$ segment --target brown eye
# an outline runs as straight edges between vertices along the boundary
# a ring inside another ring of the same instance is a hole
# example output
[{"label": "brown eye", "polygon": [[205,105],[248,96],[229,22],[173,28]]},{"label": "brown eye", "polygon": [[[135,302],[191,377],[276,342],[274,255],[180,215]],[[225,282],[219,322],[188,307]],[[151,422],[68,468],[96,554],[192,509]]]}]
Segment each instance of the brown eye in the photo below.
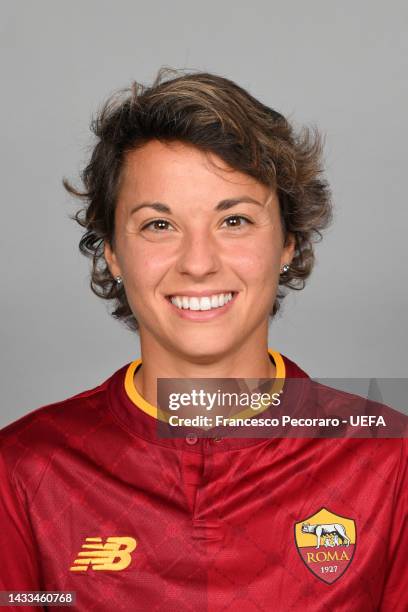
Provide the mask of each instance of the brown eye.
[{"label": "brown eye", "polygon": [[234,215],[227,217],[224,221],[224,223],[227,223],[227,227],[232,228],[239,228],[244,226],[248,224],[252,224],[252,222],[247,219],[247,218],[240,215]]},{"label": "brown eye", "polygon": [[161,219],[157,219],[159,220],[154,220],[146,224],[146,225],[142,227],[142,230],[149,229],[153,231],[159,232],[163,231],[168,230],[171,225],[168,220]]}]

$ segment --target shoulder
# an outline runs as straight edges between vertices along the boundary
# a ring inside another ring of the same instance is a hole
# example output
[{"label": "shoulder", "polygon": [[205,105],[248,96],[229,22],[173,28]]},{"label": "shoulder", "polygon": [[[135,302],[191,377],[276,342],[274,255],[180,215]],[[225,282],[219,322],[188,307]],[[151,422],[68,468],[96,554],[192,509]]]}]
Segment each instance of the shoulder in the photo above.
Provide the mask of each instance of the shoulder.
[{"label": "shoulder", "polygon": [[69,448],[80,447],[91,431],[110,423],[110,417],[108,393],[112,381],[118,377],[126,367],[125,365],[102,383],[97,386],[74,395],[66,399],[37,408],[0,430],[0,457],[3,473],[12,479],[19,474],[24,474],[24,479],[37,480],[57,452]]},{"label": "shoulder", "polygon": [[341,427],[337,435],[328,434],[323,430],[316,437],[316,443],[328,449],[334,449],[338,455],[360,457],[362,464],[369,466],[372,471],[378,474],[382,473],[387,481],[404,482],[408,484],[408,417],[401,411],[369,397],[380,395],[375,389],[368,389],[367,394],[363,396],[333,387],[334,381],[324,381],[330,384],[325,384],[317,379],[313,379],[296,363],[284,355],[281,355],[284,360],[290,400],[290,406],[293,416],[301,418],[340,419],[341,423],[347,422],[349,426]]},{"label": "shoulder", "polygon": [[81,416],[80,422],[90,414],[92,413],[95,406],[95,402],[104,392],[108,381],[106,381],[95,388],[86,390],[66,399],[49,404],[43,406],[33,410],[0,430],[0,447],[3,451],[10,444],[19,440],[30,440],[38,442],[43,439],[47,439],[50,435],[53,439],[64,437],[67,433],[64,428],[77,421],[80,414]]}]

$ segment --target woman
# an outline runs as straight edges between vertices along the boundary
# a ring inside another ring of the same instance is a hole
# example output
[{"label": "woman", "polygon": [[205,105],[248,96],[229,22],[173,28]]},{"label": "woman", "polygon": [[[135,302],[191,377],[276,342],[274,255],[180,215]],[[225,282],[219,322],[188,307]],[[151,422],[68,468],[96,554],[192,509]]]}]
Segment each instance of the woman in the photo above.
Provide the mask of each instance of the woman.
[{"label": "woman", "polygon": [[305,438],[200,437],[196,435],[167,438],[158,435],[157,382],[158,378],[307,378],[307,373],[267,345],[269,321],[277,312],[286,287],[301,289],[313,268],[313,243],[331,219],[330,189],[322,176],[320,136],[305,129],[298,135],[285,118],[227,79],[206,73],[167,76],[162,70],[150,89],[136,84],[107,102],[93,125],[98,140],[83,175],[84,192],[65,184],[70,192],[84,199],[85,207],[74,216],[86,231],[80,243],[81,252],[93,258],[91,289],[98,295],[114,302],[113,316],[140,334],[141,359],[124,366],[96,388],[33,412],[2,430],[2,551],[1,587],[5,590],[76,592],[76,610],[303,610],[406,610],[402,537],[403,506],[406,502],[406,465],[399,440],[324,440]]}]

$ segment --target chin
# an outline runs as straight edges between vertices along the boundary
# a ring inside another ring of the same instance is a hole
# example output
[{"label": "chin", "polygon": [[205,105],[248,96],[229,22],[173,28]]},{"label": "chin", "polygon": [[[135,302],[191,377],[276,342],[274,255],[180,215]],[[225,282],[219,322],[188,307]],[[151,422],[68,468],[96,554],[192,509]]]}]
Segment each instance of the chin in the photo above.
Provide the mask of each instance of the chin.
[{"label": "chin", "polygon": [[189,360],[193,360],[203,364],[212,362],[215,358],[223,356],[227,352],[232,349],[235,343],[232,338],[224,338],[216,337],[212,338],[207,336],[205,337],[201,334],[197,334],[196,338],[193,337],[185,338],[181,345],[179,341],[175,347],[175,351]]}]

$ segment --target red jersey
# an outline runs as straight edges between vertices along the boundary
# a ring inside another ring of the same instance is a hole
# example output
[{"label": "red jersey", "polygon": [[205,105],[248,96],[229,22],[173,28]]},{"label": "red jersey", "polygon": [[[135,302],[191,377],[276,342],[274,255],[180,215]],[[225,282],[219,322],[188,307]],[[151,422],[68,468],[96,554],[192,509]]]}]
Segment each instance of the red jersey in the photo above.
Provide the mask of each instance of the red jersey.
[{"label": "red jersey", "polygon": [[[214,439],[193,437],[158,439],[153,409],[135,390],[132,377],[139,361],[123,366],[101,385],[60,402],[37,409],[1,430],[0,567],[0,590],[76,591],[75,611],[109,610],[201,612],[235,612],[316,610],[401,612],[408,610],[407,581],[407,440],[395,439],[228,438]],[[278,370],[288,377],[306,377],[305,373],[291,361],[272,352]]]}]

